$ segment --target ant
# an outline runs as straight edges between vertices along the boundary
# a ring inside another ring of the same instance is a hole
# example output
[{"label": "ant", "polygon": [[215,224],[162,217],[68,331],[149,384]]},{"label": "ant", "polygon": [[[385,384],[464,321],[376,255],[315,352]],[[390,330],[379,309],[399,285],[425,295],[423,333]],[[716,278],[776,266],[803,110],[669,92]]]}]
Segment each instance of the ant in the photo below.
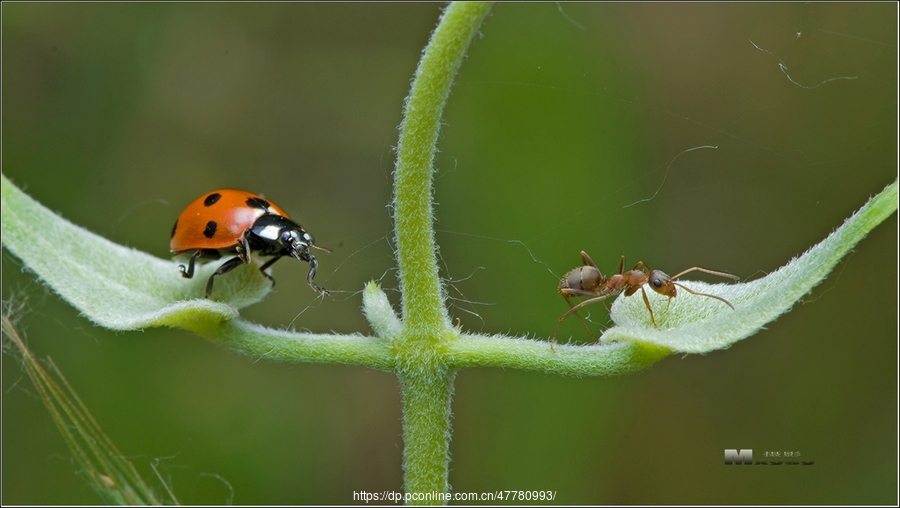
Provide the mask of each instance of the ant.
[{"label": "ant", "polygon": [[[603,300],[624,291],[626,296],[630,296],[640,290],[654,326],[658,328],[644,285],[649,283],[652,290],[670,299],[677,296],[676,286],[680,287],[691,294],[713,298],[723,302],[733,309],[733,305],[723,298],[714,295],[696,292],[673,280],[691,271],[697,271],[738,280],[738,276],[723,272],[718,272],[695,266],[684,270],[673,276],[668,275],[660,270],[650,270],[643,261],[639,261],[632,270],[624,271],[625,256],[621,256],[619,272],[608,277],[604,276],[587,253],[582,251],[583,266],[570,270],[560,281],[559,292],[570,306],[570,310],[560,317],[551,344],[555,344],[557,334],[561,322],[580,308],[600,301],[606,306]],[[592,296],[574,306],[569,297]],[[589,333],[593,336],[586,323],[582,320]]]}]

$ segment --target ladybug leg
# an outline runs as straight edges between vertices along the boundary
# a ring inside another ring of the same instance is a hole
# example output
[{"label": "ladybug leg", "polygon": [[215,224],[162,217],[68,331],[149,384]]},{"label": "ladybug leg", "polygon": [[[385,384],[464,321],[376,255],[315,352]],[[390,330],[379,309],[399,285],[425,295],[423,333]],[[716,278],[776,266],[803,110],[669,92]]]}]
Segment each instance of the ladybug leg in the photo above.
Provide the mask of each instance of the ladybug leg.
[{"label": "ladybug leg", "polygon": [[248,264],[251,262],[250,249],[248,237],[252,230],[247,229],[242,236],[240,242],[234,247],[238,255],[242,262]]},{"label": "ladybug leg", "polygon": [[206,290],[206,299],[210,297],[213,286],[215,276],[224,274],[232,270],[238,266],[245,263],[241,257],[235,257],[225,262],[212,274],[208,280]]},{"label": "ladybug leg", "polygon": [[307,276],[307,281],[310,286],[316,291],[323,295],[328,296],[330,295],[329,291],[313,282],[313,279],[316,273],[317,269],[317,262],[314,256],[310,255],[309,258],[310,269]]},{"label": "ladybug leg", "polygon": [[179,265],[179,270],[182,276],[189,279],[193,276],[195,264],[196,259],[202,254],[202,250],[197,250],[190,258],[187,270],[184,265]]},{"label": "ladybug leg", "polygon": [[206,291],[206,298],[210,297],[213,286],[215,276],[224,274],[243,264],[251,262],[250,249],[248,236],[251,232],[248,228],[242,236],[238,244],[235,246],[238,256],[227,261],[220,266],[208,279]]},{"label": "ladybug leg", "polygon": [[275,284],[275,279],[265,271],[267,269],[283,256],[277,256],[263,264],[260,268],[260,270],[264,276],[266,276],[271,282],[273,288]]}]

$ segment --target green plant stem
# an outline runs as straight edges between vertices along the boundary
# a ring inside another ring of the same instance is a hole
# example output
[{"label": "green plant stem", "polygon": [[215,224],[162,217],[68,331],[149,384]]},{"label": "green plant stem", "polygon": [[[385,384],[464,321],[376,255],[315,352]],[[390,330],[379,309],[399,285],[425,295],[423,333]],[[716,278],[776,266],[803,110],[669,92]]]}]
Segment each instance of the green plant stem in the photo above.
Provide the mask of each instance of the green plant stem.
[{"label": "green plant stem", "polygon": [[438,335],[449,320],[443,301],[437,264],[433,225],[432,186],[433,161],[442,114],[454,78],[471,40],[490,8],[490,3],[456,2],[447,7],[422,57],[405,105],[394,178],[394,213],[399,274],[403,303],[403,318],[406,328],[418,335]]},{"label": "green plant stem", "polygon": [[300,333],[283,330],[277,330],[237,319],[221,323],[218,328],[200,333],[229,347],[256,358],[273,360],[294,362],[302,358],[305,362],[329,364],[357,365],[385,371],[394,371],[395,360],[388,341],[356,334],[345,335]]},{"label": "green plant stem", "polygon": [[[439,493],[443,494],[449,492],[449,454],[451,401],[455,372],[444,368],[427,368],[412,372],[408,375],[398,375],[403,396],[404,418],[404,488],[407,493],[412,494]],[[440,500],[430,500],[410,498],[410,504],[440,504]]]},{"label": "green plant stem", "polygon": [[637,342],[625,341],[603,345],[575,345],[557,344],[552,350],[547,342],[499,335],[490,336],[470,334],[464,334],[447,346],[445,359],[450,368],[487,367],[514,368],[575,377],[626,374],[640,371],[671,354],[672,350],[665,347]]},{"label": "green plant stem", "polygon": [[[402,390],[404,422],[404,479],[406,492],[413,495],[436,492],[443,494],[449,492],[450,403],[455,372],[447,368],[442,359],[444,346],[456,337],[443,303],[445,299],[438,272],[433,224],[433,162],[442,114],[455,75],[474,36],[491,7],[491,3],[455,2],[447,7],[424,52],[405,105],[394,178],[394,216],[399,274],[402,297],[402,330],[394,340],[397,361],[396,370]],[[412,497],[409,502],[416,504],[441,502]]]}]

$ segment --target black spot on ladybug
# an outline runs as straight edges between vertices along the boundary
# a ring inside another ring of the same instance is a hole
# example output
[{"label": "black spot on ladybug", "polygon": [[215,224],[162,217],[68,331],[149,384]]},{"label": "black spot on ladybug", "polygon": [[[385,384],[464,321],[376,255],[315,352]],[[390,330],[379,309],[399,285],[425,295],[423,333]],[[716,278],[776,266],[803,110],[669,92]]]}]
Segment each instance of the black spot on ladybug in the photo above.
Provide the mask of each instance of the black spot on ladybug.
[{"label": "black spot on ladybug", "polygon": [[217,193],[213,193],[206,197],[204,201],[204,206],[208,207],[211,206],[220,200],[221,196],[221,194]]},{"label": "black spot on ladybug", "polygon": [[261,198],[255,197],[246,199],[246,204],[251,207],[267,211],[271,204],[265,200]]},{"label": "black spot on ladybug", "polygon": [[213,237],[216,231],[217,227],[217,223],[214,221],[209,221],[207,224],[205,229],[203,233],[205,237],[209,238]]},{"label": "black spot on ladybug", "polygon": [[178,220],[176,220],[174,225],[173,226],[171,233],[170,239],[173,238],[174,238],[177,228],[178,224]]}]

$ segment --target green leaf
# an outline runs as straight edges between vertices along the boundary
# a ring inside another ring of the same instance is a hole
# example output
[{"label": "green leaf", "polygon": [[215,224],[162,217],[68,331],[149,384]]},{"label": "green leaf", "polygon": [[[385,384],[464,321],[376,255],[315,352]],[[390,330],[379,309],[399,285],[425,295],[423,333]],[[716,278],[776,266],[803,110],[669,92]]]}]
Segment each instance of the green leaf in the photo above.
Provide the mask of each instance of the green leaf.
[{"label": "green leaf", "polygon": [[222,321],[237,318],[239,309],[261,300],[270,291],[270,282],[260,274],[255,264],[244,265],[233,271],[233,276],[217,278],[212,300],[203,299],[207,279],[216,268],[217,264],[200,265],[192,279],[184,279],[178,271],[176,262],[160,259],[134,249],[118,245],[75,225],[52,212],[25,194],[4,176],[0,174],[0,220],[3,245],[20,259],[55,291],[96,324],[116,330],[132,330],[152,326],[182,327],[199,332],[214,327]]},{"label": "green leaf", "polygon": [[639,293],[627,297],[623,294],[612,304],[611,315],[615,325],[602,336],[602,341],[635,341],[667,348],[679,353],[702,353],[729,347],[736,342],[750,336],[788,310],[815,286],[824,280],[841,258],[874,228],[898,209],[898,184],[897,180],[872,199],[827,238],[778,270],[760,279],[741,284],[707,284],[702,282],[678,280],[695,292],[711,294],[724,298],[734,305],[734,310],[717,300],[680,291],[677,297],[670,300],[647,289],[647,293],[659,328],[653,326],[649,313]]}]

